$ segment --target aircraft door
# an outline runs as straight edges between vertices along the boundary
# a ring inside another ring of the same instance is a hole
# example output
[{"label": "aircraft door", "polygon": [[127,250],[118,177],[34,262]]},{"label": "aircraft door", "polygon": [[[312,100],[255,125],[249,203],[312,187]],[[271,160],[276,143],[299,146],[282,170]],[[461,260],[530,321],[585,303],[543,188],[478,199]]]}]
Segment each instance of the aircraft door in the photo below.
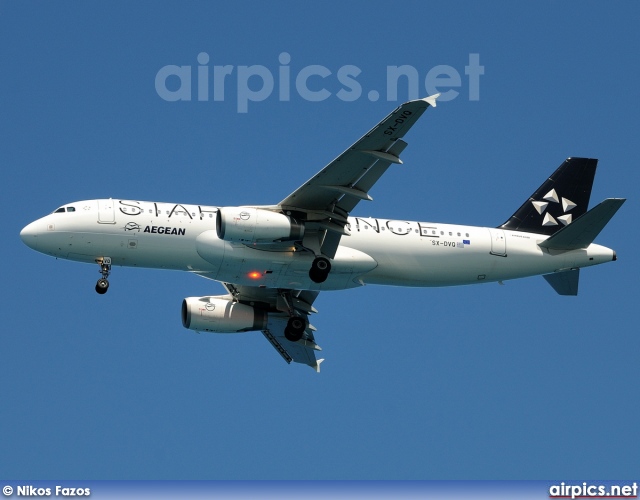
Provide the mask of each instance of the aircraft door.
[{"label": "aircraft door", "polygon": [[498,229],[488,228],[491,235],[491,254],[506,257],[506,240],[503,229]]},{"label": "aircraft door", "polygon": [[115,210],[114,201],[111,199],[102,199],[98,201],[98,206],[99,210],[98,215],[98,222],[104,224],[115,224]]}]

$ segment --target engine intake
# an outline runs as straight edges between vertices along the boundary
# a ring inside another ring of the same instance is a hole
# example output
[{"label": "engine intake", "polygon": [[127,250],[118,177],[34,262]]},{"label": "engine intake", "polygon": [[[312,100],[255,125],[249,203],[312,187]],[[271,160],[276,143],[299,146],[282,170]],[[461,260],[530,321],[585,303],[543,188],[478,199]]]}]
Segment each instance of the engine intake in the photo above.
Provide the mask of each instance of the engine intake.
[{"label": "engine intake", "polygon": [[218,210],[216,218],[216,229],[218,237],[223,240],[248,244],[261,242],[290,241],[302,239],[304,231],[304,226],[293,219],[283,214],[267,210],[248,207],[223,207]]},{"label": "engine intake", "polygon": [[235,302],[227,296],[207,296],[205,297],[190,297],[183,300],[181,313],[182,323],[185,328],[197,331],[203,331],[219,333],[236,333],[266,329],[267,313],[251,306]]}]

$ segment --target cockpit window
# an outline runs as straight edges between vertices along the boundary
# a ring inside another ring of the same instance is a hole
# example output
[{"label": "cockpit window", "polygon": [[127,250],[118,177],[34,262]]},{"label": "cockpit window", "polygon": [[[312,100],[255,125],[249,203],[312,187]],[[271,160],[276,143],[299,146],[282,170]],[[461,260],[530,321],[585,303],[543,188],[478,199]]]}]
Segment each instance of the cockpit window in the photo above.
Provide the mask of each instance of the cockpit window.
[{"label": "cockpit window", "polygon": [[61,207],[54,211],[53,213],[54,213],[75,212],[75,207],[69,206],[71,207]]}]

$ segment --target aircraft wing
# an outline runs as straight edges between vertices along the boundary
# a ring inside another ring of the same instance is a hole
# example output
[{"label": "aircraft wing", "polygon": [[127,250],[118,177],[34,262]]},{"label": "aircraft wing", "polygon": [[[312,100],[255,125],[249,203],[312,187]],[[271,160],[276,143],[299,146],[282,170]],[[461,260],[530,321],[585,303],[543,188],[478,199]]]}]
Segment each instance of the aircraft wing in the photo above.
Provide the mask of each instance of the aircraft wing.
[{"label": "aircraft wing", "polygon": [[341,236],[348,233],[345,227],[348,215],[360,200],[372,200],[368,192],[392,163],[402,163],[399,156],[408,144],[402,138],[429,106],[435,107],[438,94],[426,98],[407,102],[397,108],[354,144],[315,175],[278,204],[278,208],[306,221],[305,245],[331,258],[335,256]]},{"label": "aircraft wing", "polygon": [[284,331],[291,312],[304,317],[308,321],[308,315],[317,312],[312,305],[319,292],[304,290],[288,290],[247,286],[240,286],[229,283],[224,283],[226,290],[239,302],[249,304],[267,311],[267,327],[261,332],[287,363],[296,362],[308,365],[320,372],[320,364],[324,359],[317,360],[314,352],[322,350],[315,342],[313,333],[315,329],[310,323],[301,340],[293,343],[285,338]]},{"label": "aircraft wing", "polygon": [[[350,213],[360,200],[373,200],[367,193],[392,163],[402,163],[399,156],[408,144],[401,140],[429,106],[436,106],[438,94],[426,98],[407,102],[397,108],[354,144],[300,187],[274,207],[305,223],[303,246],[331,258],[335,256],[341,236],[348,233],[346,226]],[[308,321],[309,315],[318,311],[312,306],[319,292],[307,290],[279,289],[237,285],[230,283],[223,284],[234,300],[267,311],[267,327],[261,332],[287,363],[295,362],[309,365],[318,371],[323,360],[317,360],[315,352],[322,350],[315,342],[313,333],[315,329]],[[295,343],[285,337],[284,331],[291,316],[303,316],[308,325],[301,339]],[[196,273],[208,278],[207,273]]]}]

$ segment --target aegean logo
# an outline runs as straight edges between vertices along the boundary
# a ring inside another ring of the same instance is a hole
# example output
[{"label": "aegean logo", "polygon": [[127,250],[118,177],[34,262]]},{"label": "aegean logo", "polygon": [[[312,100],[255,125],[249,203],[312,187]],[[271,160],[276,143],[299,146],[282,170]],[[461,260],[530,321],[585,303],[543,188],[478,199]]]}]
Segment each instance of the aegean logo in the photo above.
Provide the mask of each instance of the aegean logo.
[{"label": "aegean logo", "polygon": [[129,222],[124,226],[124,230],[127,231],[133,231],[138,230],[136,231],[140,232],[141,226],[138,224],[134,222]]},{"label": "aegean logo", "polygon": [[390,102],[398,101],[399,88],[402,96],[408,95],[410,100],[438,93],[440,102],[452,100],[465,93],[470,101],[478,101],[480,97],[480,78],[485,72],[478,53],[470,53],[462,72],[450,65],[436,65],[426,70],[410,65],[386,65],[386,82],[377,89],[362,89],[362,69],[352,63],[333,70],[323,65],[315,64],[300,66],[293,64],[291,55],[287,52],[280,52],[276,71],[262,64],[245,65],[211,64],[209,53],[201,52],[196,56],[197,66],[169,64],[159,69],[155,77],[155,89],[160,98],[168,102],[196,100],[200,102],[215,101],[225,101],[235,89],[238,113],[248,113],[250,102],[255,103],[265,101],[275,95],[280,102],[290,101],[293,93],[306,101],[321,102],[333,97],[346,102],[356,101],[364,95],[373,103],[384,96]]}]

